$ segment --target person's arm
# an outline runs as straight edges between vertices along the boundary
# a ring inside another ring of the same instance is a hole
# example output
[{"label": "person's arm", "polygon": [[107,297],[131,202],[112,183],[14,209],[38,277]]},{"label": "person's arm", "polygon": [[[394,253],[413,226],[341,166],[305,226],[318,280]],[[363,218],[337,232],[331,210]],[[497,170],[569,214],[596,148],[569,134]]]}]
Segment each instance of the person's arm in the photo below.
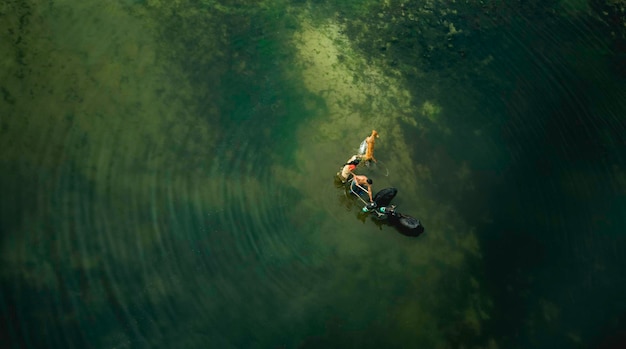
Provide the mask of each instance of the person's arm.
[{"label": "person's arm", "polygon": [[368,193],[370,201],[371,202],[373,202],[372,191],[371,185],[368,185]]}]

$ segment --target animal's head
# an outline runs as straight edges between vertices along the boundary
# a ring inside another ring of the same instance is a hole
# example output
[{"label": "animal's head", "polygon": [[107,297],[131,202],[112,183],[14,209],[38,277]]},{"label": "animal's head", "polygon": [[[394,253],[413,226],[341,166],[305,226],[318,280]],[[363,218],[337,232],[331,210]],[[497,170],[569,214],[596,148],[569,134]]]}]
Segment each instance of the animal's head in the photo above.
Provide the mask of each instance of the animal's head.
[{"label": "animal's head", "polygon": [[377,138],[379,138],[378,132],[376,130],[372,130],[371,136]]}]

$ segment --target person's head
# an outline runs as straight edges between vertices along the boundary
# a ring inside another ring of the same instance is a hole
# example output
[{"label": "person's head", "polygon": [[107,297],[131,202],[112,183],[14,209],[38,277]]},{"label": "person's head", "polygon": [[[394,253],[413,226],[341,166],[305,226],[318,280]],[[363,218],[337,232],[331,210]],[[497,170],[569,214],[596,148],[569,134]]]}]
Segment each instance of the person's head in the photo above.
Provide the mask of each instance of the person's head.
[{"label": "person's head", "polygon": [[371,185],[373,182],[372,180],[368,178],[366,181],[367,183]]},{"label": "person's head", "polygon": [[358,165],[360,163],[360,159],[356,159],[352,161],[351,164],[356,165]]}]

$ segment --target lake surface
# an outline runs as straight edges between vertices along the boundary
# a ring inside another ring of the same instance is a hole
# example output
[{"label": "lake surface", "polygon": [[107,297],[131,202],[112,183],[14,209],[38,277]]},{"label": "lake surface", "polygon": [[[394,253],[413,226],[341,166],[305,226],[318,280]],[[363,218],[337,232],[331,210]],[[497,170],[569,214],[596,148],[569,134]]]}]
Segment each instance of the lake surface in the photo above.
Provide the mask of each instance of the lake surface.
[{"label": "lake surface", "polygon": [[[0,4],[0,231],[1,235],[0,342],[7,348],[621,348],[626,346],[626,21],[621,1],[532,1],[507,5],[501,2],[399,1],[303,1],[7,0]],[[336,182],[335,174],[373,128],[380,133],[374,153],[379,162],[355,170],[372,178],[374,191],[395,186],[397,210],[421,219],[426,231],[415,238],[360,213],[363,204]]]}]

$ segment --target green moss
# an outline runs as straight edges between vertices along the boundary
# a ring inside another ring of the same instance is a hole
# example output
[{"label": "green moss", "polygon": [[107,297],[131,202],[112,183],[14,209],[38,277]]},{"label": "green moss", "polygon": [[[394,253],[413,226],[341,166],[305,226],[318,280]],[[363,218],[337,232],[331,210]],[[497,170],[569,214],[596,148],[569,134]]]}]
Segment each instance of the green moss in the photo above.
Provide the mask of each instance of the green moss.
[{"label": "green moss", "polygon": [[422,115],[428,118],[431,122],[436,123],[439,121],[438,119],[441,112],[441,107],[429,101],[425,101],[423,105],[422,106],[421,111]]}]

